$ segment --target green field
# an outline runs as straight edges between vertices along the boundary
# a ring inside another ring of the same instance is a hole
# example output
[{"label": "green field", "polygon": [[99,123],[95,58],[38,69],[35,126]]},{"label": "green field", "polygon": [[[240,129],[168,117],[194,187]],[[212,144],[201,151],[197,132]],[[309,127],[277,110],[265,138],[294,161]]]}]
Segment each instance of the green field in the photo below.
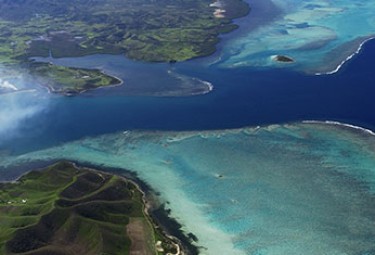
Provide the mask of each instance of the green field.
[{"label": "green field", "polygon": [[[164,254],[168,252],[174,252],[176,247],[171,241],[163,236],[159,230],[157,231],[144,211],[143,195],[133,183],[117,176],[81,168],[76,168],[73,164],[66,162],[61,162],[40,171],[32,171],[22,177],[15,183],[0,183],[0,254],[47,254],[51,255],[86,254],[126,254],[139,251],[143,254]],[[158,252],[155,245],[157,241],[161,241],[159,249],[163,248],[165,252]]]},{"label": "green field", "polygon": [[[223,0],[213,6],[213,0],[69,0],[62,1],[57,0],[0,0],[0,64],[7,65],[27,63],[30,57],[46,57],[51,55],[56,58],[65,57],[75,57],[99,53],[114,54],[123,54],[132,59],[136,60],[154,62],[171,62],[182,61],[212,54],[216,49],[220,34],[229,32],[238,27],[231,22],[234,18],[246,15],[249,11],[248,5],[241,0]],[[74,78],[77,82],[71,83],[71,79],[66,78],[72,71],[56,68],[63,77],[55,79],[56,70],[51,71],[55,75],[49,76],[48,87],[60,87],[52,91],[64,93],[71,90],[81,92],[87,89],[87,83],[78,76]],[[114,85],[104,80],[111,79],[106,76],[102,83],[98,82],[92,87]],[[226,10],[219,16],[213,14],[217,9]]]},{"label": "green field", "polygon": [[0,0],[0,61],[10,62],[33,56],[47,56],[51,53],[55,57],[79,56],[96,53],[123,53],[133,59],[149,61],[180,61],[210,54],[215,51],[215,47],[220,33],[228,32],[236,28],[231,19],[246,15],[249,10],[248,6],[240,0],[223,0],[221,8],[226,10],[223,17],[215,17],[214,12],[219,7],[211,6],[212,0],[94,0],[68,0],[64,1],[52,0],[35,0],[31,1],[17,0]]},{"label": "green field", "polygon": [[105,74],[98,70],[85,69],[79,68],[73,68],[58,66],[52,64],[46,63],[32,63],[30,66],[30,70],[33,75],[38,79],[39,84],[48,87],[51,92],[63,93],[67,95],[70,95],[82,92],[91,89],[114,85],[121,84],[122,81],[111,76]]}]

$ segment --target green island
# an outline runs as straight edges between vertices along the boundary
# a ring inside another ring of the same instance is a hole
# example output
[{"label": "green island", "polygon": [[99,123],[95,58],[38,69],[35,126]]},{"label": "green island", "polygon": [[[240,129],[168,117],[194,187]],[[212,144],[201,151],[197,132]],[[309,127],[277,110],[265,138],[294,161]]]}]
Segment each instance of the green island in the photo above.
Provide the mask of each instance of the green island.
[{"label": "green island", "polygon": [[90,89],[95,89],[101,87],[114,85],[123,83],[122,81],[114,77],[105,74],[99,70],[86,69],[80,68],[73,68],[61,66],[54,65],[49,63],[39,63],[37,62],[30,65],[30,70],[32,74],[35,74],[40,84],[48,88],[50,92],[62,93],[66,95],[72,95],[83,92]]},{"label": "green island", "polygon": [[110,255],[123,254],[140,254],[147,255],[180,254],[180,246],[157,227],[146,211],[145,206],[144,195],[136,184],[119,176],[84,168],[79,168],[69,162],[60,162],[44,169],[27,173],[15,182],[0,183],[0,254],[7,254],[49,255],[98,254],[106,254]]},{"label": "green island", "polygon": [[282,55],[275,55],[277,56],[273,56],[272,59],[277,62],[288,63],[293,63],[294,61],[294,59],[288,56]]},{"label": "green island", "polygon": [[[13,64],[27,63],[31,57],[75,57],[100,53],[105,54],[123,54],[131,59],[152,62],[171,62],[182,61],[212,54],[216,49],[220,34],[230,32],[238,27],[232,23],[233,19],[247,15],[249,11],[248,5],[241,0],[90,0],[68,0],[64,1],[54,0],[0,0],[0,63],[8,65]],[[105,74],[98,75],[96,70],[90,75],[94,80],[103,78],[106,82],[87,82],[78,75],[73,90],[79,92],[91,88],[119,84],[116,79],[108,83],[109,77],[104,78]],[[47,75],[50,84],[55,82],[59,83],[58,93],[65,90],[72,90],[71,80],[62,78],[55,80],[56,72],[61,76],[70,76],[72,71],[67,68],[57,70],[51,70],[52,75]],[[46,70],[37,69],[32,73],[45,77]],[[49,68],[54,69],[50,64]]]}]

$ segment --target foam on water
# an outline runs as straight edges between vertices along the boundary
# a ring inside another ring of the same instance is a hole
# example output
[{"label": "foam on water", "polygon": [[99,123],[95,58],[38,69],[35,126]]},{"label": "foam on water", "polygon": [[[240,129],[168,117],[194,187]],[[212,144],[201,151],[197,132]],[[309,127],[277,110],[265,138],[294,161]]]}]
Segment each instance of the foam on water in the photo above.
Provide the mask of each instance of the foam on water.
[{"label": "foam on water", "polygon": [[[302,1],[292,0],[271,0],[283,12],[275,20],[248,32],[240,37],[229,40],[224,48],[224,57],[221,65],[227,67],[245,66],[268,67],[290,67],[310,73],[326,74],[337,72],[344,62],[350,59],[353,54],[357,53],[362,43],[375,35],[375,24],[373,14],[375,10],[375,1],[349,1],[335,0],[331,1],[313,0]],[[292,57],[296,62],[292,65],[287,65],[270,60],[271,55],[286,55]],[[251,13],[248,21],[251,22]]]},{"label": "foam on water", "polygon": [[265,255],[288,254],[293,255],[340,254],[374,254],[375,224],[375,137],[367,132],[337,123],[314,123],[297,124],[215,131],[195,132],[144,132],[128,131],[80,140],[49,149],[18,156],[2,156],[1,161],[3,166],[24,164],[37,160],[47,160],[63,158],[96,164],[132,170],[159,192],[163,201],[169,201],[168,207],[172,210],[172,215],[182,223],[186,232],[192,232],[199,238],[198,245],[203,246],[202,254],[250,254]]}]

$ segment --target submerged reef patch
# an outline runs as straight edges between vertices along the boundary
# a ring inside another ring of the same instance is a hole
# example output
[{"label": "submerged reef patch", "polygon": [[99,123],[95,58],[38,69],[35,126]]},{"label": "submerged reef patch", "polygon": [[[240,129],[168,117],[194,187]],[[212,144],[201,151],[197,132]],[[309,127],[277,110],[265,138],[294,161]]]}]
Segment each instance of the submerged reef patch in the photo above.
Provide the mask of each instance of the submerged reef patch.
[{"label": "submerged reef patch", "polygon": [[185,232],[194,234],[193,244],[201,248],[204,254],[260,254],[265,255],[288,254],[347,254],[352,255],[363,254],[374,249],[375,228],[375,137],[369,131],[338,123],[322,123],[310,122],[304,123],[229,130],[182,132],[165,132],[129,131],[83,139],[52,148],[17,156],[3,155],[1,161],[3,167],[19,166],[37,161],[57,160],[62,158],[104,166],[130,170],[156,190],[173,218],[177,219]]},{"label": "submerged reef patch", "polygon": [[[285,0],[273,0],[271,1],[277,8],[276,13],[269,13],[265,11],[265,17],[274,15],[273,20],[248,31],[242,26],[242,36],[229,40],[224,49],[224,57],[220,65],[226,67],[246,66],[265,67],[275,67],[275,61],[269,61],[269,57],[277,54],[291,56],[298,64],[284,66],[311,74],[320,73],[318,74],[337,72],[340,66],[352,55],[356,53],[364,41],[375,36],[375,24],[373,18],[375,6],[373,1],[360,2],[334,0],[329,2],[318,0],[307,1]],[[248,18],[248,23],[252,23],[251,14]]]}]

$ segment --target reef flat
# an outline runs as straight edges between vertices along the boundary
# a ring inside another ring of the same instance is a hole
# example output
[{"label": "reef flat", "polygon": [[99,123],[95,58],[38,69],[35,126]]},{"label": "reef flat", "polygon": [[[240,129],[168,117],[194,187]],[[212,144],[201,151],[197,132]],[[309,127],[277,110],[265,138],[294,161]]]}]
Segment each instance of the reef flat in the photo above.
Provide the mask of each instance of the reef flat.
[{"label": "reef flat", "polygon": [[0,195],[0,254],[67,254],[142,254],[146,255],[157,254],[177,254],[181,252],[179,245],[166,236],[159,227],[155,226],[145,208],[144,195],[136,184],[119,176],[84,168],[79,168],[68,162],[60,162],[41,170],[29,172],[14,182],[0,183],[1,188]]},{"label": "reef flat", "polygon": [[42,161],[65,159],[107,167],[130,170],[160,194],[160,199],[171,212],[171,216],[180,222],[185,233],[195,233],[193,244],[199,247],[202,254],[250,254],[271,255],[288,254],[292,255],[341,254],[355,255],[360,254],[373,254],[375,234],[375,137],[371,131],[348,125],[331,122],[307,122],[292,124],[210,131],[174,132],[126,131],[78,140],[47,149],[16,156],[2,156],[2,177],[12,173],[9,169]]},{"label": "reef flat", "polygon": [[[275,10],[268,12],[268,5],[255,11],[264,13],[264,19],[269,18],[268,22],[261,24],[255,29],[246,30],[247,23],[252,24],[252,16],[246,17],[247,21],[240,24],[243,29],[239,37],[229,40],[226,44],[223,61],[219,63],[224,67],[231,68],[240,66],[267,67],[289,68],[311,74],[329,74],[337,72],[343,64],[359,51],[363,42],[375,36],[375,27],[373,17],[375,8],[374,1],[359,2],[335,0],[331,1],[314,0],[308,1],[284,0],[269,0]],[[273,55],[285,55],[291,57],[296,62],[283,65],[272,60]]]}]

